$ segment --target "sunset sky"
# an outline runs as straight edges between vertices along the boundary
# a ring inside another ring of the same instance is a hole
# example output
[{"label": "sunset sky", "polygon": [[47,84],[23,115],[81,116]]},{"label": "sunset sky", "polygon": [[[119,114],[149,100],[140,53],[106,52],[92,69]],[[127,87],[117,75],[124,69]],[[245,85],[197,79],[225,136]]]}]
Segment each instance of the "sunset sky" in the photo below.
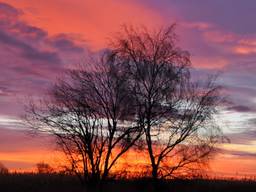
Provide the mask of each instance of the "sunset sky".
[{"label": "sunset sky", "polygon": [[21,122],[21,117],[24,113],[24,103],[28,97],[35,97],[42,96],[45,92],[65,69],[81,63],[89,52],[97,52],[107,47],[108,39],[119,31],[122,24],[142,25],[152,29],[177,23],[178,45],[191,53],[191,59],[193,66],[193,74],[220,73],[219,83],[223,86],[223,92],[229,101],[216,118],[218,123],[223,129],[226,136],[230,139],[231,143],[220,144],[220,153],[216,155],[211,164],[211,171],[219,175],[224,174],[232,176],[239,175],[256,176],[256,55],[256,26],[255,22],[256,14],[256,0],[164,0],[160,1],[154,0],[111,0],[107,1],[95,0],[0,0],[0,159],[9,169],[24,170],[29,170],[39,161],[53,162],[58,160],[53,143],[48,137],[33,138],[25,132],[26,126]]}]

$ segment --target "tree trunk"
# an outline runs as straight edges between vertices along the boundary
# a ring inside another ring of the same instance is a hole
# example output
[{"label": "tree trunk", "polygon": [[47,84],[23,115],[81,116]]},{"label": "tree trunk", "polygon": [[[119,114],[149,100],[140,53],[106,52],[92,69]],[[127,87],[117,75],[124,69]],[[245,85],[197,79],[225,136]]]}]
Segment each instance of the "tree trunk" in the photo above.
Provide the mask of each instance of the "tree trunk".
[{"label": "tree trunk", "polygon": [[158,178],[158,169],[156,165],[152,165],[152,177],[155,182]]}]

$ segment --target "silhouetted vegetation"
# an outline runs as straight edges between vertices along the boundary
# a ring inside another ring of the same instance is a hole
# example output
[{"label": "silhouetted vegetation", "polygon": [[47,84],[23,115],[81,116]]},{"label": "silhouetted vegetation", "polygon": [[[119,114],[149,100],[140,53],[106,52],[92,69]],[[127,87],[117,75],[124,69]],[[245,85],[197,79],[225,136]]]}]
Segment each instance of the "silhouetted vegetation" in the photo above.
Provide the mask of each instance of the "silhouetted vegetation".
[{"label": "silhouetted vegetation", "polygon": [[109,59],[108,54],[101,57],[99,62],[82,66],[77,70],[71,70],[59,81],[55,85],[50,93],[50,98],[43,101],[39,107],[32,102],[27,109],[28,113],[27,120],[31,125],[34,130],[50,133],[56,136],[57,142],[64,153],[65,153],[70,164],[70,171],[78,176],[81,182],[96,182],[107,178],[111,169],[117,161],[141,136],[141,132],[136,125],[124,123],[126,119],[134,114],[130,104],[131,100],[131,95],[128,91],[127,73],[123,70],[121,65]]},{"label": "silhouetted vegetation", "polygon": [[152,32],[144,28],[136,29],[132,27],[125,27],[122,33],[112,41],[112,59],[122,63],[129,75],[128,75],[131,92],[134,98],[133,105],[135,116],[130,121],[138,126],[143,132],[144,139],[143,144],[146,148],[151,164],[152,177],[155,179],[162,178],[169,178],[189,175],[197,170],[200,165],[206,161],[213,149],[214,145],[222,135],[220,129],[216,126],[212,120],[214,115],[221,100],[219,93],[220,86],[215,84],[214,78],[202,79],[198,82],[191,81],[190,66],[190,60],[189,53],[183,50],[176,45],[175,25]]},{"label": "silhouetted vegetation", "polygon": [[49,164],[42,162],[36,164],[37,170],[38,173],[41,174],[49,174],[53,172],[54,170]]},{"label": "silhouetted vegetation", "polygon": [[[59,80],[46,96],[39,102],[30,102],[26,109],[27,113],[26,120],[34,131],[50,133],[55,136],[58,144],[68,159],[70,172],[78,177],[82,183],[97,183],[108,179],[114,166],[118,163],[118,159],[132,147],[139,147],[139,149],[147,152],[151,168],[151,176],[154,180],[161,179],[166,179],[189,176],[203,164],[207,162],[209,155],[221,136],[221,130],[212,122],[213,116],[217,111],[217,107],[220,101],[219,88],[215,83],[213,78],[205,79],[198,82],[192,82],[190,71],[191,70],[189,53],[176,46],[176,37],[173,26],[154,32],[150,32],[145,29],[136,29],[126,26],[119,36],[114,38],[108,50],[99,56],[75,69],[69,70]],[[50,168],[45,164],[38,164],[38,173],[49,173]]]},{"label": "silhouetted vegetation", "polygon": [[5,166],[4,165],[4,164],[0,162],[0,174],[3,175],[10,173],[9,172],[7,167]]},{"label": "silhouetted vegetation", "polygon": [[155,192],[167,192],[171,191],[178,192],[196,192],[200,191],[207,192],[219,192],[223,191],[242,192],[254,192],[256,188],[256,182],[249,180],[205,180],[201,179],[181,180],[158,180],[158,188],[155,190],[151,179],[145,179],[127,180],[123,179],[111,180],[106,180],[99,185],[93,188],[87,188],[87,186],[81,186],[79,181],[76,176],[57,174],[19,174],[15,173],[17,174],[0,175],[0,190],[6,192],[54,192],[58,191],[65,192],[106,192],[104,191],[113,192]]}]

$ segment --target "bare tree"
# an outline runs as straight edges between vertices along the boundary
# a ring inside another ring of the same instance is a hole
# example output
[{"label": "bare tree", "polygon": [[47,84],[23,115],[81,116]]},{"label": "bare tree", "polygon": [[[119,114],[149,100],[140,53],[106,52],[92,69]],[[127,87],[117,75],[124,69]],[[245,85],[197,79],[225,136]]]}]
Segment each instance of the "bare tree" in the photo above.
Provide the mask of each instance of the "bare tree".
[{"label": "bare tree", "polygon": [[176,37],[173,26],[154,32],[150,32],[145,29],[137,30],[131,27],[124,27],[124,31],[114,39],[109,50],[99,59],[81,66],[77,69],[68,71],[66,75],[58,81],[50,92],[49,97],[39,104],[30,103],[27,108],[27,122],[31,124],[32,130],[43,131],[55,135],[59,145],[66,155],[70,163],[71,170],[83,181],[97,181],[108,178],[111,170],[121,156],[141,139],[147,150],[152,170],[152,177],[156,179],[188,174],[189,170],[194,170],[196,165],[201,165],[206,161],[213,150],[214,145],[221,135],[221,130],[213,123],[213,116],[217,111],[217,107],[220,100],[219,93],[219,87],[215,84],[213,79],[197,82],[191,80],[190,68],[191,64],[188,52],[182,50],[176,46]]},{"label": "bare tree", "polygon": [[101,58],[82,65],[77,69],[68,71],[66,75],[60,79],[49,93],[49,98],[42,101],[38,105],[31,101],[27,108],[26,120],[31,126],[32,130],[47,132],[56,136],[57,142],[67,157],[70,163],[71,171],[77,175],[82,182],[92,181],[98,181],[107,178],[111,170],[119,158],[134,144],[141,134],[138,127],[128,123],[129,120],[134,113],[131,108],[131,99],[127,91],[129,85],[127,82],[127,75],[120,65],[109,57],[108,54],[104,54]]},{"label": "bare tree", "polygon": [[43,162],[38,163],[36,164],[37,170],[38,173],[41,174],[49,174],[53,172],[54,171],[52,167],[48,164]]},{"label": "bare tree", "polygon": [[220,129],[213,124],[213,115],[217,112],[216,108],[220,99],[218,92],[220,88],[214,83],[214,79],[209,79],[196,83],[191,81],[190,66],[191,66],[189,53],[180,49],[176,45],[176,36],[174,32],[175,25],[154,32],[150,32],[144,28],[136,29],[132,27],[124,27],[124,31],[117,36],[113,41],[111,45],[112,53],[112,57],[119,61],[125,67],[129,83],[134,97],[134,110],[136,113],[134,121],[143,132],[152,169],[152,177],[155,179],[160,178],[173,177],[178,174],[188,173],[188,169],[196,168],[193,164],[205,162],[221,134]]},{"label": "bare tree", "polygon": [[8,168],[3,164],[0,162],[0,174],[8,174],[9,172]]}]

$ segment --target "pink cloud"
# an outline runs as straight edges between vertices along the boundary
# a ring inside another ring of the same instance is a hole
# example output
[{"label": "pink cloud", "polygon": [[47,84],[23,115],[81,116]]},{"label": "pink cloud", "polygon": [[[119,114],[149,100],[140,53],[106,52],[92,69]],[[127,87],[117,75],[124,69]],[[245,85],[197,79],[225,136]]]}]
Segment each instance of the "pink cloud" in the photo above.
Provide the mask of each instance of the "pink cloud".
[{"label": "pink cloud", "polygon": [[[23,10],[25,13],[22,17],[22,19],[33,25],[46,30],[51,35],[58,34],[63,32],[82,37],[93,48],[100,49],[106,46],[107,42],[107,37],[110,37],[114,32],[119,30],[122,24],[131,24],[144,25],[150,27],[155,27],[164,23],[162,16],[160,14],[144,4],[137,1],[123,1],[111,0],[107,2],[103,2],[99,0],[92,0],[86,1],[82,0],[72,1],[68,0],[56,1],[44,1],[38,4],[36,1],[30,0],[25,2],[9,0],[5,0],[10,4]],[[34,13],[30,13],[32,9]]]}]

